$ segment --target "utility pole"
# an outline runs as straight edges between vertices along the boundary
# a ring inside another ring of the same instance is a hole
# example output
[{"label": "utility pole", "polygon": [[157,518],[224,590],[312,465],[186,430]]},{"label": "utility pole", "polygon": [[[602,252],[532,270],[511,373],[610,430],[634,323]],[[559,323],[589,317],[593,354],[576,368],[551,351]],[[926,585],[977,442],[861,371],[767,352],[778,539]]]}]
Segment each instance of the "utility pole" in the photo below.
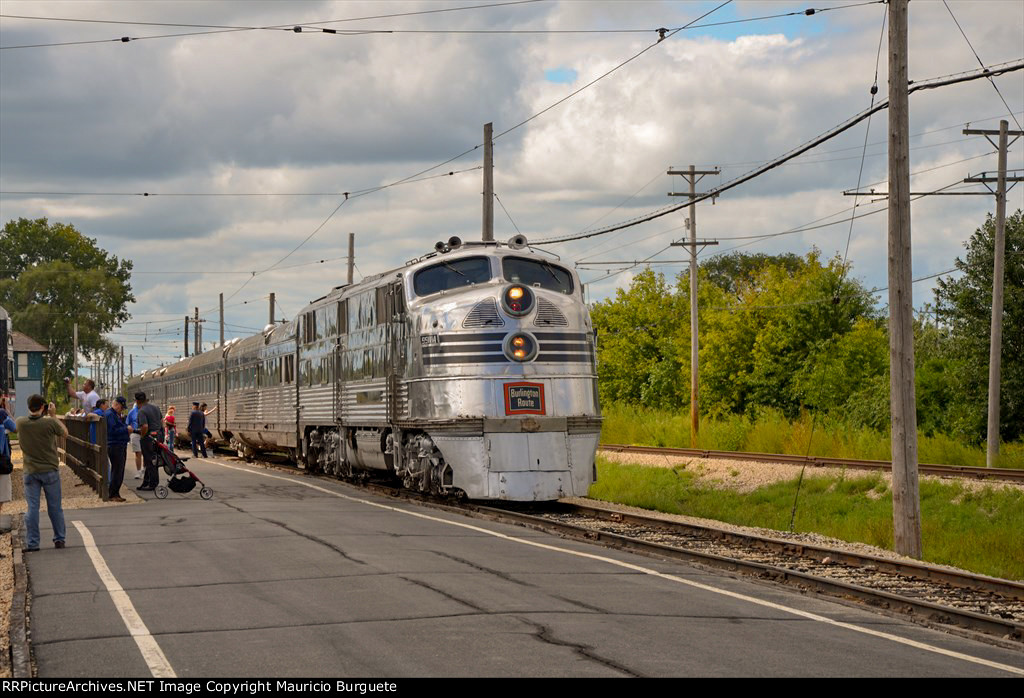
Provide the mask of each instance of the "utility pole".
[{"label": "utility pole", "polygon": [[275,293],[271,292],[269,295],[269,324],[272,326],[275,322]]},{"label": "utility pole", "polygon": [[184,356],[186,359],[189,355],[189,318],[186,314],[185,318],[184,333]]},{"label": "utility pole", "polygon": [[[696,170],[693,164],[686,170],[675,170],[670,168],[667,173],[671,175],[680,175],[687,178],[689,185],[689,193],[669,193],[670,196],[688,196],[690,200],[688,225],[690,234],[690,243],[672,243],[673,246],[688,247],[690,252],[690,314],[691,350],[691,448],[697,448],[699,430],[698,377],[699,344],[698,339],[697,286],[697,269],[696,206],[694,200],[698,195],[695,189],[696,183],[706,175],[716,175],[721,172],[716,168],[712,170]],[[717,242],[701,241],[701,245],[718,244]]]},{"label": "utility pole", "polygon": [[194,355],[201,354],[199,326],[199,311],[198,307],[194,307]]},{"label": "utility pole", "polygon": [[493,201],[494,197],[493,184],[493,144],[492,140],[493,124],[488,122],[484,127],[484,157],[483,180],[484,189],[483,194],[482,238],[484,242],[494,241],[493,230]]},{"label": "utility pole", "polygon": [[[996,177],[989,177],[984,173],[978,177],[969,177],[963,181],[970,183],[984,183],[990,190],[989,183],[995,182],[997,186],[995,193],[996,205],[996,228],[995,232],[992,306],[990,336],[990,353],[988,398],[986,467],[995,467],[999,448],[1000,395],[1002,332],[1002,319],[1004,304],[1004,292],[1006,183],[1024,181],[1024,177],[1006,177],[1008,138],[1012,134],[1015,141],[1024,134],[1022,131],[1008,131],[1008,121],[1001,120],[999,130],[963,129],[964,135],[982,135],[998,149],[998,171]],[[988,136],[998,135],[998,146]]]},{"label": "utility pole", "polygon": [[354,260],[355,238],[355,234],[349,232],[347,271],[347,284],[352,285],[354,281]]},{"label": "utility pole", "polygon": [[889,58],[889,115],[888,138],[889,164],[888,248],[891,437],[894,521],[894,546],[897,553],[916,558],[921,558],[921,526],[919,490],[913,329],[910,193],[909,178],[908,77],[907,41],[908,0],[890,0],[888,44]]},{"label": "utility pole", "polygon": [[119,370],[118,392],[119,394],[123,392],[123,386],[125,382],[124,363],[124,354],[123,347],[124,346],[120,347]]},{"label": "utility pole", "polygon": [[130,376],[134,376],[133,362],[133,354],[129,353],[129,374]]},{"label": "utility pole", "polygon": [[219,293],[219,331],[220,347],[223,348],[224,344],[224,300],[223,293]]}]

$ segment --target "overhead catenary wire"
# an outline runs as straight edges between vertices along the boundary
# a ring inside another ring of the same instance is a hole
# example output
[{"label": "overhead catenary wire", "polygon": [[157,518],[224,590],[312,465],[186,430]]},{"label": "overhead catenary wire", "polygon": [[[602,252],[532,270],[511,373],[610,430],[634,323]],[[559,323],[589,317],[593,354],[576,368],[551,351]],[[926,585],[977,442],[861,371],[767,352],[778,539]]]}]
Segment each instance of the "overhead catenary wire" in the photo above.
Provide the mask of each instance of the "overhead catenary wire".
[{"label": "overhead catenary wire", "polygon": [[[223,25],[210,31],[192,32],[134,37],[125,36],[109,39],[87,41],[67,42],[0,47],[0,49],[21,49],[118,42],[127,43],[138,40],[171,38],[263,30],[295,33],[296,24],[289,23],[282,25],[254,26],[231,26]],[[535,3],[542,0],[509,0],[504,2],[416,11],[331,20],[319,21],[311,23],[316,25],[333,24],[367,20],[431,14]],[[45,18],[21,16],[22,19],[52,19],[56,21],[73,21],[66,18]],[[157,26],[203,26],[201,25],[184,25],[165,23],[151,23]],[[324,33],[337,33],[326,29]],[[363,34],[366,30],[355,30]],[[16,17],[12,15],[1,15],[8,17]],[[140,24],[132,21],[128,24]]]},{"label": "overhead catenary wire", "polygon": [[542,0],[519,0],[511,2],[374,16],[312,22],[301,22],[262,26],[210,25],[189,23],[149,22],[0,14],[0,18],[61,22],[194,28],[207,30],[133,37],[123,36],[104,39],[3,46],[0,50],[59,47],[109,43],[128,43],[143,40],[215,35],[229,33],[257,31],[269,31],[299,34],[319,33],[338,36],[394,35],[409,34],[464,35],[542,35],[647,34],[656,33],[660,35],[685,29],[697,29],[770,20],[800,15],[811,16],[831,11],[882,3],[886,0],[877,0],[823,8],[811,8],[767,15],[671,28],[659,27],[628,29],[427,29],[365,28],[341,30],[320,26],[328,24],[429,14],[440,12],[487,8],[536,2]]}]

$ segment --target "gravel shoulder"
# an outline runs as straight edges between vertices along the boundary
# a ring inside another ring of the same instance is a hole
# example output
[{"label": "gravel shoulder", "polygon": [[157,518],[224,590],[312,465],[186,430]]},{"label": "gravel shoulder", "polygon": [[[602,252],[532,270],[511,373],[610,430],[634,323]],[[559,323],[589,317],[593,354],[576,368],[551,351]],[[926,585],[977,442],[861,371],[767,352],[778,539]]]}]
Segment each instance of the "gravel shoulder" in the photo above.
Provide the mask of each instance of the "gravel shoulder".
[{"label": "gravel shoulder", "polygon": [[[10,611],[14,590],[12,532],[4,532],[0,537],[0,600],[0,652],[6,659],[0,662],[0,678],[11,678],[9,625],[10,621]],[[123,506],[144,501],[134,493],[130,472],[121,493],[127,501],[123,503],[105,502],[69,468],[61,466],[62,509],[66,510],[113,506]],[[12,459],[14,466],[12,474],[12,501],[3,503],[1,514],[15,516],[26,513],[27,505],[24,496],[22,454],[16,444],[12,444]],[[41,497],[41,519],[46,518],[46,501]]]},{"label": "gravel shoulder", "polygon": [[[669,468],[685,467],[686,471],[695,473],[700,481],[712,487],[748,492],[774,482],[790,480],[798,476],[802,466],[777,463],[640,454],[599,451],[599,455],[609,461],[629,465]],[[657,519],[712,527],[729,531],[818,545],[859,554],[875,555],[882,558],[903,561],[915,561],[889,550],[861,543],[853,543],[814,533],[795,533],[770,529],[735,525],[715,520],[665,513],[587,498],[569,498],[563,501],[585,505],[598,505],[606,509],[642,515]],[[862,471],[815,467],[806,469],[805,477],[828,477],[871,475],[871,471]],[[1002,482],[983,482],[960,478],[955,481],[972,490],[1010,488],[1024,491],[1024,485]],[[950,482],[952,478],[921,476],[921,480],[934,480]],[[891,488],[891,474],[878,473]],[[950,566],[935,565],[959,572],[971,572]]]}]

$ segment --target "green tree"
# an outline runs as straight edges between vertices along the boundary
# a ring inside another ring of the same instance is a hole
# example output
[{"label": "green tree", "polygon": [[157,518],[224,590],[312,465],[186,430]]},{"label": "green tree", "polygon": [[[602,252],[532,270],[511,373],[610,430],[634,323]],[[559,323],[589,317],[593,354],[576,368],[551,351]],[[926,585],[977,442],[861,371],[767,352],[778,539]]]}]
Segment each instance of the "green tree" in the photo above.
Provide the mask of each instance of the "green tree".
[{"label": "green tree", "polygon": [[[936,291],[939,319],[949,329],[950,357],[948,364],[951,385],[946,421],[955,434],[975,442],[985,440],[987,425],[988,380],[995,222],[990,214],[984,223],[965,244],[966,257],[956,259],[956,268],[964,274],[957,279],[940,279]],[[1005,442],[1024,438],[1024,213],[1019,210],[1007,218],[1005,228],[1006,243],[1000,401],[1000,435]]]},{"label": "green tree", "polygon": [[132,261],[119,259],[98,247],[95,240],[85,236],[69,224],[20,218],[6,223],[0,236],[0,304],[11,314],[14,328],[49,346],[44,373],[44,382],[51,395],[59,390],[61,379],[71,373],[73,366],[73,324],[79,323],[79,350],[89,359],[95,354],[113,350],[113,346],[102,336],[128,319],[127,304],[134,301],[130,283]]},{"label": "green tree", "polygon": [[748,253],[734,252],[729,254],[714,256],[700,263],[700,270],[706,275],[706,280],[732,295],[737,295],[743,287],[748,286],[763,269],[771,266],[782,267],[791,273],[797,273],[803,267],[804,261],[800,256],[792,253],[773,255],[762,253]]},{"label": "green tree", "polygon": [[673,293],[664,276],[646,268],[634,278],[629,289],[617,289],[615,297],[595,304],[591,310],[592,320],[598,334],[599,387],[604,400],[640,403],[655,407],[678,407],[689,394],[688,381],[681,378],[689,372],[689,347],[688,301]]},{"label": "green tree", "polygon": [[[726,296],[722,305],[706,308],[702,320],[701,374],[705,402],[721,411],[742,413],[753,407],[777,408],[793,418],[803,406],[831,407],[841,396],[838,391],[850,389],[834,382],[831,386],[814,381],[818,363],[829,357],[828,368],[819,369],[835,377],[860,370],[853,366],[835,364],[837,343],[864,318],[875,319],[871,297],[861,285],[846,274],[839,258],[823,263],[817,250],[808,254],[795,272],[787,262],[765,265],[751,277],[738,281],[736,296]],[[862,347],[846,346],[848,363],[855,364],[877,344],[877,332],[870,334],[865,327]]]}]

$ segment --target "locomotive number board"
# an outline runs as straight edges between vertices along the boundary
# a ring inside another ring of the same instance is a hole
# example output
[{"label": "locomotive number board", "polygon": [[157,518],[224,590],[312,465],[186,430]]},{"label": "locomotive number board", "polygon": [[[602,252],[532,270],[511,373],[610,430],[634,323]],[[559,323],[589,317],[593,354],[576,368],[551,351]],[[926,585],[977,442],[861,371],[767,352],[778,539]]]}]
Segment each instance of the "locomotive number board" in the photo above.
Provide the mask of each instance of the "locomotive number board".
[{"label": "locomotive number board", "polygon": [[544,385],[539,383],[524,382],[504,383],[504,402],[506,415],[521,415],[526,414],[545,415],[545,407]]}]

